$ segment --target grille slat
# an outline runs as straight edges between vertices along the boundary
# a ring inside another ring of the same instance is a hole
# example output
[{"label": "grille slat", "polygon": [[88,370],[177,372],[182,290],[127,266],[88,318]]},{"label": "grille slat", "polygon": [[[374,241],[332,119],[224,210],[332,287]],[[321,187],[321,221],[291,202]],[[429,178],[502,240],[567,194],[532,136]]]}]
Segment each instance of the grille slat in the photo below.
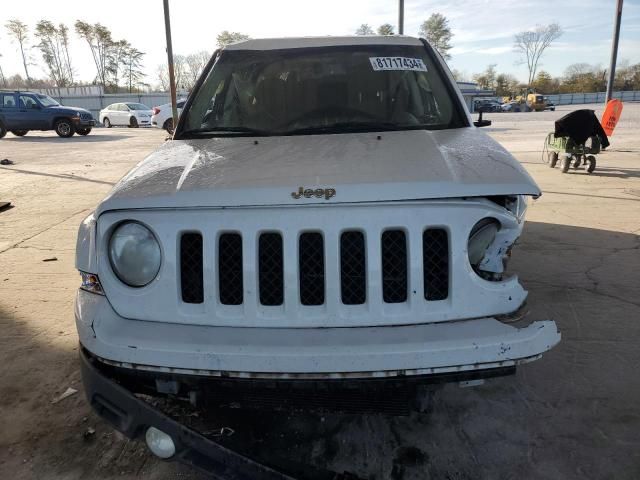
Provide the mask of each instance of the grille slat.
[{"label": "grille slat", "polygon": [[198,233],[186,233],[181,236],[180,243],[180,257],[181,291],[183,302],[187,303],[198,304],[203,303],[203,247],[202,236]]},{"label": "grille slat", "polygon": [[239,234],[233,233],[226,233],[219,236],[218,247],[218,273],[219,295],[220,302],[225,305],[241,305],[243,302],[243,291],[242,238]]},{"label": "grille slat", "polygon": [[446,230],[442,229],[426,229],[423,234],[423,261],[424,295],[426,300],[430,301],[443,300],[447,298],[449,291],[449,256],[448,235]]},{"label": "grille slat", "polygon": [[383,299],[385,303],[404,303],[407,299],[407,249],[405,232],[400,230],[388,230],[383,233],[381,241],[382,267]]},{"label": "grille slat", "polygon": [[340,263],[341,295],[342,303],[346,305],[358,305],[366,303],[366,257],[364,236],[362,232],[354,231],[343,232],[340,238]]},{"label": "grille slat", "polygon": [[308,306],[317,305],[321,305],[325,303],[325,271],[324,248],[324,242],[322,234],[315,232],[308,232],[300,235],[299,240],[299,272],[300,300],[302,304]]},{"label": "grille slat", "polygon": [[282,237],[279,233],[263,233],[259,239],[259,286],[260,304],[267,306],[278,306],[283,304],[284,298],[283,246]]}]

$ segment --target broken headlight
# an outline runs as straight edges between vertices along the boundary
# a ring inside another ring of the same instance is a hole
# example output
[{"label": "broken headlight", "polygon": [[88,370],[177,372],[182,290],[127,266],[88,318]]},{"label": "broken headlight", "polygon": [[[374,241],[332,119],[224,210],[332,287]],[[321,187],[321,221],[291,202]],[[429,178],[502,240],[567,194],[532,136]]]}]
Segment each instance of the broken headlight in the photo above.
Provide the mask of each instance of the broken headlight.
[{"label": "broken headlight", "polygon": [[486,252],[489,247],[493,242],[500,228],[500,224],[495,218],[485,218],[476,223],[476,224],[471,231],[468,242],[468,251],[469,261],[474,270],[478,271],[478,267],[483,259]]},{"label": "broken headlight", "polygon": [[518,195],[506,197],[504,203],[504,207],[516,217],[519,224],[524,220],[527,208],[528,208],[528,196],[524,195]]}]

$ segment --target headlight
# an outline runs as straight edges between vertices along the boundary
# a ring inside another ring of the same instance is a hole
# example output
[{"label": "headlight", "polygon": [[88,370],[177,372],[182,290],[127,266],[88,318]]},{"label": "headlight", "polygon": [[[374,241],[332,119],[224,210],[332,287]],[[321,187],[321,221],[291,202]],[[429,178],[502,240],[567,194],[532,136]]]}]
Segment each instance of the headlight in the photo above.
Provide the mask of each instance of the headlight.
[{"label": "headlight", "polygon": [[137,222],[129,221],[121,224],[115,229],[109,241],[109,258],[113,271],[122,282],[132,287],[142,287],[150,283],[158,274],[161,263],[161,252],[159,243],[153,233],[145,226]]},{"label": "headlight", "polygon": [[484,218],[477,223],[473,228],[469,237],[468,244],[468,252],[470,264],[476,268],[482,260],[488,248],[494,240],[499,229],[500,225],[496,219],[490,218]]}]

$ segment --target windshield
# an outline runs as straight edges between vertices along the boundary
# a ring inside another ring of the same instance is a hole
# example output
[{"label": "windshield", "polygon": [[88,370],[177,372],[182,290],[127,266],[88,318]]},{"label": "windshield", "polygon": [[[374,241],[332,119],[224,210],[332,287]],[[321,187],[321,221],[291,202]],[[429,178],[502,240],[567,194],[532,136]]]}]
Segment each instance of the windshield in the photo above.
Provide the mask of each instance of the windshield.
[{"label": "windshield", "polygon": [[137,103],[127,103],[126,105],[132,110],[149,110],[151,109],[147,106],[143,104]]},{"label": "windshield", "polygon": [[467,125],[457,105],[458,100],[448,90],[445,81],[424,47],[369,45],[365,46],[334,47],[257,51],[223,51],[204,81],[187,113],[181,134],[250,134],[279,135],[425,128],[430,129],[455,128]]},{"label": "windshield", "polygon": [[47,95],[39,94],[36,95],[36,96],[40,102],[44,107],[57,106],[60,104],[52,98]]}]

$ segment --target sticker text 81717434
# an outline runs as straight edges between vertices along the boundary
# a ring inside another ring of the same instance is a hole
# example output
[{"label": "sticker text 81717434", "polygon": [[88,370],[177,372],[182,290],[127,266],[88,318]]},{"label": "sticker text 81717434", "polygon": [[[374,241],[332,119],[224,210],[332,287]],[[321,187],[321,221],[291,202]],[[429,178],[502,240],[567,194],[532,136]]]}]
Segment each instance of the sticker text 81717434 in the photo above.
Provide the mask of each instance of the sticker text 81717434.
[{"label": "sticker text 81717434", "polygon": [[371,64],[374,71],[394,70],[411,71],[422,71],[426,72],[427,68],[422,59],[418,58],[398,57],[370,57]]}]

